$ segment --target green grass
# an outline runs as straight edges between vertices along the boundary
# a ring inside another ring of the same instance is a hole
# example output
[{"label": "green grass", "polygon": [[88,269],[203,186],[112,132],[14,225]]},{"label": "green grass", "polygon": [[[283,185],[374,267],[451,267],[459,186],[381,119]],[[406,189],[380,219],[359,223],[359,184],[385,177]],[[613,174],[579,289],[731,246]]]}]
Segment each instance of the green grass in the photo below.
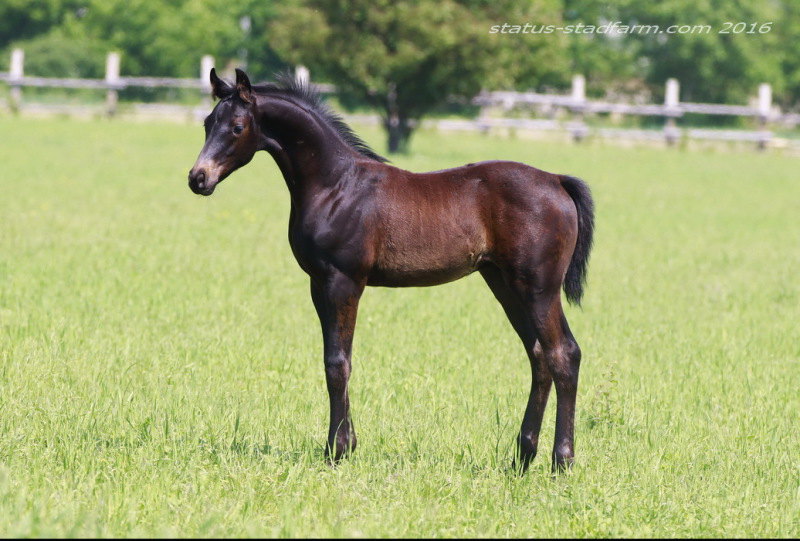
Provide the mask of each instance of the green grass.
[{"label": "green grass", "polygon": [[[333,469],[321,460],[328,413],[319,332],[305,276],[293,260],[285,234],[290,202],[277,168],[265,153],[225,182],[210,199],[191,195],[185,180],[203,141],[199,126],[2,118],[0,173],[0,536],[797,536],[800,532],[800,309],[800,190],[798,160],[777,155],[581,146],[430,132],[416,134],[412,155],[395,161],[412,170],[430,170],[487,158],[507,158],[582,177],[593,186],[597,207],[597,234],[583,310],[568,308],[568,317],[584,353],[576,426],[576,468],[552,479],[548,461],[554,426],[553,400],[545,418],[541,454],[523,479],[509,472],[513,441],[528,393],[529,367],[519,342],[479,276],[435,288],[397,290],[370,288],[364,296],[356,336],[351,397],[360,446],[352,459]],[[367,139],[381,144],[380,133],[366,129]]]}]

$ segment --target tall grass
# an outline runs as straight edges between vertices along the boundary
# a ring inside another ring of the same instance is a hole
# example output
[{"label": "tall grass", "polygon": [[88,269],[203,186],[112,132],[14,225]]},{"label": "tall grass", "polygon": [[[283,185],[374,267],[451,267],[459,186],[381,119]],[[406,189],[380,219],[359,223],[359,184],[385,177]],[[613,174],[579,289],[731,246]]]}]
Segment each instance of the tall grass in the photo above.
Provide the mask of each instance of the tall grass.
[{"label": "tall grass", "polygon": [[[479,276],[435,288],[398,290],[369,288],[362,302],[356,336],[351,398],[360,447],[352,459],[333,469],[321,460],[328,413],[318,327],[305,277],[292,258],[287,239],[288,194],[276,167],[265,154],[224,182],[211,199],[191,195],[184,179],[202,143],[201,126],[1,118],[0,223],[0,536],[797,536],[800,532],[800,344],[797,327],[800,316],[800,192],[796,159],[766,154],[707,153],[572,145],[427,132],[415,135],[412,156],[395,159],[399,166],[426,171],[489,158],[512,159],[583,178],[593,187],[597,208],[597,234],[583,310],[569,308],[568,317],[584,353],[578,403],[576,468],[554,480],[548,472],[554,421],[552,402],[545,418],[541,453],[528,475],[519,479],[510,470],[514,438],[527,397],[530,373],[521,345]],[[367,140],[380,141],[380,133],[366,129]]]}]

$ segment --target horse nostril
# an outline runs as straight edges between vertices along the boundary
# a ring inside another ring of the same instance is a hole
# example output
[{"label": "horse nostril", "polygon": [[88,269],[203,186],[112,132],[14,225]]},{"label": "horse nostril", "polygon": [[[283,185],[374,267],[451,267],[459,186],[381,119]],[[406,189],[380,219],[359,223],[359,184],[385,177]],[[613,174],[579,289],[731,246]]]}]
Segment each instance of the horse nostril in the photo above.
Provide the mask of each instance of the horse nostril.
[{"label": "horse nostril", "polygon": [[194,184],[195,186],[202,187],[206,179],[206,174],[202,170],[197,172],[190,171],[189,175],[189,179],[190,183]]}]

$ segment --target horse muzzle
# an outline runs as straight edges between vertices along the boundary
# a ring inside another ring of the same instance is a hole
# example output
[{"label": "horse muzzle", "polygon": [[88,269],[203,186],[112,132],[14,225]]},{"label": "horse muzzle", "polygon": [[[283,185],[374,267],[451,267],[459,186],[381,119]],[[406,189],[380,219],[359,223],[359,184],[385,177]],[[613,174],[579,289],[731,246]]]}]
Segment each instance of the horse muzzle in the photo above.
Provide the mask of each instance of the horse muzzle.
[{"label": "horse muzzle", "polygon": [[208,196],[213,193],[218,182],[218,180],[210,178],[204,169],[192,169],[188,176],[188,184],[193,193],[200,195]]}]

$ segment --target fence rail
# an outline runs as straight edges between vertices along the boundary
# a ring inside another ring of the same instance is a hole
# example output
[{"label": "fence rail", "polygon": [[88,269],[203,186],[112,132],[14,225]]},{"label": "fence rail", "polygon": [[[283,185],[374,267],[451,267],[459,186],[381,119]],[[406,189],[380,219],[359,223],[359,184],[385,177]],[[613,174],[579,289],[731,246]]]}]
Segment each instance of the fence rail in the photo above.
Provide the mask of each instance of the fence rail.
[{"label": "fence rail", "polygon": [[[478,118],[470,120],[442,120],[424,123],[445,130],[475,130],[485,133],[496,129],[547,131],[566,131],[576,142],[593,135],[605,138],[644,140],[662,140],[671,145],[683,138],[709,140],[754,142],[761,150],[773,143],[773,133],[767,128],[771,123],[793,128],[800,124],[800,113],[783,113],[773,105],[770,84],[759,84],[756,100],[747,105],[680,102],[679,82],[674,78],[666,81],[664,103],[621,103],[587,99],[583,75],[575,75],[569,95],[503,91],[483,92],[473,99],[473,103],[481,108]],[[120,76],[120,54],[114,52],[107,54],[105,77],[100,79],[33,77],[24,75],[24,51],[16,49],[12,51],[9,73],[0,73],[0,80],[10,87],[9,107],[16,112],[22,108],[22,89],[26,87],[106,90],[104,114],[114,116],[118,109],[118,92],[127,88],[176,88],[197,90],[203,98],[201,105],[192,107],[161,104],[140,105],[134,108],[147,114],[186,112],[193,116],[205,115],[210,107],[210,85],[208,74],[214,65],[213,57],[206,55],[201,58],[198,78],[150,77]],[[680,129],[675,121],[687,114],[722,115],[757,119],[758,130],[744,130]],[[603,114],[664,117],[664,127],[660,130],[609,128],[592,128],[585,122],[587,115]],[[519,107],[545,107],[570,113],[567,122],[552,118],[509,118],[496,116]],[[310,82],[309,71],[298,65],[295,76]],[[319,92],[335,93],[334,85],[314,84]],[[59,107],[50,105],[25,106],[26,109],[48,111]],[[87,108],[69,106],[74,110]]]},{"label": "fence rail", "polygon": [[[107,91],[105,113],[110,116],[116,115],[118,103],[118,92],[127,88],[170,88],[193,89],[200,91],[202,96],[209,98],[211,86],[208,74],[214,65],[214,58],[209,55],[203,56],[200,62],[199,78],[191,78],[128,76],[120,76],[120,54],[115,52],[108,53],[106,60],[105,78],[101,79],[24,76],[24,53],[20,48],[12,51],[10,70],[6,73],[0,72],[0,81],[5,82],[11,89],[11,98],[10,107],[17,112],[22,106],[22,91],[23,87],[43,88],[90,89]],[[334,90],[333,85],[315,84],[316,89],[327,94]],[[298,65],[297,76],[308,78],[308,69]],[[206,106],[211,102],[206,99]]]},{"label": "fence rail", "polygon": [[[604,137],[625,137],[652,140],[659,137],[671,145],[684,137],[691,139],[755,142],[762,149],[770,145],[774,137],[768,127],[773,123],[794,129],[800,122],[800,114],[794,113],[785,114],[772,104],[772,87],[766,83],[759,85],[756,100],[747,105],[681,102],[679,98],[679,81],[670,78],[666,83],[664,104],[614,103],[586,98],[584,77],[576,74],[573,78],[570,94],[559,95],[530,92],[516,92],[498,91],[481,93],[472,102],[481,107],[480,117],[474,121],[474,128],[483,131],[498,127],[508,127],[507,120],[493,117],[493,111],[499,109],[506,114],[515,107],[545,106],[568,111],[571,115],[570,121],[556,125],[519,119],[514,124],[517,128],[542,129],[566,129],[576,142],[592,134]],[[756,120],[758,129],[746,130],[679,129],[675,120],[687,114],[718,115],[752,118]],[[590,128],[585,121],[586,115],[604,114],[664,117],[665,122],[662,130],[630,130],[614,128]],[[468,129],[462,123],[456,129]]]},{"label": "fence rail", "polygon": [[209,87],[199,80],[180,78],[158,77],[122,77],[113,81],[101,79],[56,78],[44,77],[31,77],[11,78],[8,73],[0,73],[0,79],[13,87],[65,88],[72,89],[93,89],[120,90],[130,87],[157,88],[186,88],[204,90]]}]

